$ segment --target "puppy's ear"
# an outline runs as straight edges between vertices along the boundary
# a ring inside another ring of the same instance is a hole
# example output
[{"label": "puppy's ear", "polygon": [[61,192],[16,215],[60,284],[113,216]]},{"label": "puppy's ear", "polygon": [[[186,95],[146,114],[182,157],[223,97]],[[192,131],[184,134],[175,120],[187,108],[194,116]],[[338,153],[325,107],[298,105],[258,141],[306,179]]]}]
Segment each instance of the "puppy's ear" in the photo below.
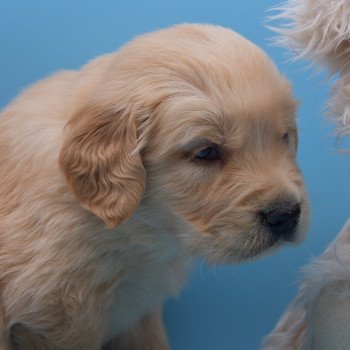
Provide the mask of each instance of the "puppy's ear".
[{"label": "puppy's ear", "polygon": [[112,228],[130,217],[141,201],[145,186],[145,170],[142,163],[142,159],[137,147],[137,136],[136,117],[132,112],[125,109],[121,110],[114,107],[101,107],[93,104],[82,109],[71,118],[66,127],[66,134],[60,154],[59,160],[60,166],[64,173],[70,187],[83,206],[105,221],[107,227]]}]

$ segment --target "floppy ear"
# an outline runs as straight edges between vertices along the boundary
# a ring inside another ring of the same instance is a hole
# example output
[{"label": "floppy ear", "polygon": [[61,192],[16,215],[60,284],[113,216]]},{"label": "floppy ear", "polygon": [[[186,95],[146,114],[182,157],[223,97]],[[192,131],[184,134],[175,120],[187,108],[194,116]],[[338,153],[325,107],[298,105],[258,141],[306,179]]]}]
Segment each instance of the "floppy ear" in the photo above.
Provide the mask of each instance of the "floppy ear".
[{"label": "floppy ear", "polygon": [[60,166],[64,173],[70,188],[84,207],[88,209],[106,222],[107,227],[112,228],[130,217],[141,201],[145,186],[145,171],[140,153],[137,147],[137,137],[136,116],[128,109],[119,110],[114,107],[103,107],[96,105],[91,105],[82,109],[71,118],[66,127],[66,134],[60,154],[59,160]]}]

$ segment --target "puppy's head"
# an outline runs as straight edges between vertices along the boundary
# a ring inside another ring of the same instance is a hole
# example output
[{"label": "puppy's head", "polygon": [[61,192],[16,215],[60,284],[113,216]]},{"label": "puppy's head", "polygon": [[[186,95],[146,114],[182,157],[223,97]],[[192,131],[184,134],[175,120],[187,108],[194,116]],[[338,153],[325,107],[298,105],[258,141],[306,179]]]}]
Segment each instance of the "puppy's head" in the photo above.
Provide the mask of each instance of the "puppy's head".
[{"label": "puppy's head", "polygon": [[295,103],[288,84],[261,50],[240,36],[227,29],[211,26],[183,25],[136,39],[117,53],[86,103],[70,120],[60,157],[60,164],[72,189],[83,205],[100,217],[110,226],[114,226],[129,218],[140,205],[144,207],[153,203],[179,222],[173,233],[194,253],[206,256],[215,261],[235,261],[255,256],[285,241],[293,242],[301,239],[307,224],[307,204],[303,181],[295,161],[297,138],[295,119]]}]

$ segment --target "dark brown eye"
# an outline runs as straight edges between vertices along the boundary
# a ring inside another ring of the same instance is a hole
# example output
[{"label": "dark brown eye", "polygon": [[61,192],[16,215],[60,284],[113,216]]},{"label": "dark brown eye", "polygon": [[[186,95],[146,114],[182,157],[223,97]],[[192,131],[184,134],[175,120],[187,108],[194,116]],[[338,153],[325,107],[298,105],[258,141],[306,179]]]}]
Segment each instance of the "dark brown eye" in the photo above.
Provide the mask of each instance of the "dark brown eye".
[{"label": "dark brown eye", "polygon": [[196,159],[203,160],[214,160],[219,158],[218,153],[218,148],[215,146],[211,146],[209,147],[208,147],[199,151],[195,156]]},{"label": "dark brown eye", "polygon": [[290,137],[289,132],[285,132],[283,135],[283,142],[287,145],[289,145],[290,139]]}]

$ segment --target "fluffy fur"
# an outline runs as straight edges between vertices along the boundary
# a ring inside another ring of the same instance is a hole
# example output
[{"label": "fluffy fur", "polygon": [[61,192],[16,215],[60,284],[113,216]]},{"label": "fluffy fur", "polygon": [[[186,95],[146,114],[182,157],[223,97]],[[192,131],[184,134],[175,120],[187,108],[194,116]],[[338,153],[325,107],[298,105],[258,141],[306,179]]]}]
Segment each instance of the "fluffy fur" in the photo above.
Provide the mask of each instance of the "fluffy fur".
[{"label": "fluffy fur", "polygon": [[[161,320],[161,307],[163,300],[181,289],[192,256],[203,256],[212,262],[236,262],[255,257],[280,245],[282,238],[272,234],[258,215],[260,211],[294,202],[300,203],[301,213],[295,235],[287,237],[292,241],[301,240],[306,228],[308,213],[303,181],[295,162],[297,139],[295,120],[295,104],[289,85],[261,50],[237,34],[220,27],[200,25],[182,25],[138,38],[115,53],[97,58],[79,71],[61,72],[29,88],[2,112],[0,120],[0,166],[2,177],[0,183],[0,335],[1,349],[90,350],[105,349],[166,349],[168,345]],[[199,160],[196,155],[214,144],[220,155],[213,160]]]},{"label": "fluffy fur", "polygon": [[279,22],[279,27],[272,28],[280,35],[275,39],[277,44],[289,48],[295,59],[303,59],[307,58],[320,65],[327,65],[331,74],[339,72],[340,77],[334,86],[329,104],[330,117],[335,124],[337,134],[342,136],[346,135],[350,135],[350,112],[349,108],[350,94],[350,5],[348,0],[289,0],[281,6],[275,9],[279,13],[271,18],[274,21]]},{"label": "fluffy fur", "polygon": [[350,343],[350,329],[349,325],[350,303],[350,219],[335,240],[320,257],[313,259],[311,263],[304,268],[304,277],[297,297],[291,304],[273,331],[265,340],[263,350],[306,350],[310,349],[325,350],[347,350]]},{"label": "fluffy fur", "polygon": [[[306,350],[310,349],[325,350],[349,350],[350,338],[350,223],[349,220],[336,239],[320,257],[313,260],[309,265],[304,268],[304,275],[298,295],[269,336],[264,340],[263,350]],[[339,72],[339,78],[333,89],[333,95],[329,103],[330,109],[329,113],[336,125],[336,131],[339,136],[350,135],[350,19],[350,2],[341,0],[300,0],[288,2],[279,10],[283,11],[274,18],[290,21],[281,29],[277,29],[281,36],[278,40],[279,44],[285,45],[296,52],[296,58],[309,58],[320,64],[326,64],[332,73]]]}]

